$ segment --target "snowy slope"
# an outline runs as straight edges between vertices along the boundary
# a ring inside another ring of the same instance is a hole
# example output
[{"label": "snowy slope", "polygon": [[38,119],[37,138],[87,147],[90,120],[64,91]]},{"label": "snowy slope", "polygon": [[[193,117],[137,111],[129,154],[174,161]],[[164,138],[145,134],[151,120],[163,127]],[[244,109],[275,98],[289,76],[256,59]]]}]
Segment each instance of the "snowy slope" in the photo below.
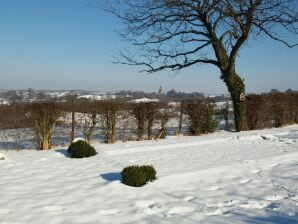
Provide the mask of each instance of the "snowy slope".
[{"label": "snowy slope", "polygon": [[[92,224],[105,223],[172,223],[182,224],[195,223],[279,223],[287,224],[298,223],[298,125],[286,128],[236,133],[223,131],[208,135],[197,137],[172,137],[166,140],[119,143],[112,145],[99,144],[95,146],[98,152],[95,157],[80,159],[72,159],[67,157],[65,148],[48,151],[41,151],[29,150],[0,152],[5,155],[5,160],[0,160],[0,223],[4,224],[28,223],[57,224],[88,223]],[[158,177],[156,181],[141,188],[133,188],[121,184],[119,172],[126,166],[132,164],[153,164],[157,171]]]}]

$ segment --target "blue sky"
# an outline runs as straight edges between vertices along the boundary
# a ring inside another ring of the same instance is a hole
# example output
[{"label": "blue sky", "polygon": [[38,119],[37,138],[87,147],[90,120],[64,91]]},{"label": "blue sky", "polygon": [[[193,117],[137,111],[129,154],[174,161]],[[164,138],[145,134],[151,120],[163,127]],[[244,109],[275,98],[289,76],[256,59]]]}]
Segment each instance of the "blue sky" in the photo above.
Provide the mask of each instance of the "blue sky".
[{"label": "blue sky", "polygon": [[[115,31],[121,27],[119,21],[114,17],[98,9],[87,7],[89,0],[0,0],[0,89],[24,89],[30,87],[36,89],[80,89],[105,91],[120,90],[134,90],[157,91],[160,85],[165,90],[175,89],[181,91],[191,92],[195,91],[209,93],[227,93],[226,87],[219,78],[219,71],[211,66],[205,65],[195,66],[177,73],[166,71],[149,75],[138,72],[139,68],[122,65],[116,65],[110,62],[114,52],[125,45]],[[249,43],[240,53],[237,69],[239,74],[245,79],[247,92],[264,92],[274,88],[284,91],[289,88],[298,90],[298,47],[290,49],[266,38]],[[298,41],[297,37],[291,39]]]}]

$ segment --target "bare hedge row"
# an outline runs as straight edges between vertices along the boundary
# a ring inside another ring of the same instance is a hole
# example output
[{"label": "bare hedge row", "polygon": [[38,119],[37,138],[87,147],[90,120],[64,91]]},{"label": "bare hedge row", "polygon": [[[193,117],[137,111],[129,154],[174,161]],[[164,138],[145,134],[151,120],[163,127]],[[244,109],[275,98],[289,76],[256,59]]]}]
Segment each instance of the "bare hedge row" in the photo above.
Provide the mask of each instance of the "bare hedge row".
[{"label": "bare hedge row", "polygon": [[256,95],[254,94],[247,96],[247,122],[249,130],[268,128],[275,127],[279,127],[291,124],[298,123],[298,92],[292,93],[275,93]]},{"label": "bare hedge row", "polygon": [[[30,128],[34,133],[34,139],[39,149],[49,149],[52,145],[52,137],[56,126],[66,124],[71,126],[70,140],[74,139],[75,135],[75,130],[81,122],[78,115],[84,115],[85,120],[86,118],[83,137],[90,142],[96,130],[100,127],[105,139],[105,143],[113,143],[117,140],[117,125],[121,122],[121,132],[124,137],[127,128],[134,126],[135,128],[136,140],[153,139],[165,138],[167,134],[167,124],[170,119],[179,117],[179,131],[181,131],[181,127],[185,117],[188,117],[189,123],[189,130],[192,135],[197,135],[214,131],[217,126],[212,117],[214,113],[214,104],[209,101],[202,100],[190,101],[184,101],[181,103],[170,104],[167,102],[152,102],[132,103],[116,100],[93,101],[87,100],[76,100],[75,99],[64,102],[42,101],[38,102],[17,104],[0,107],[0,129],[7,129]],[[159,125],[157,133],[156,131],[156,124]],[[155,133],[153,133],[153,127],[155,124]]]},{"label": "bare hedge row", "polygon": [[[49,149],[52,145],[52,137],[56,126],[67,124],[71,126],[71,131],[69,134],[71,141],[75,136],[75,131],[81,121],[79,121],[79,114],[83,114],[86,120],[84,130],[84,137],[89,143],[96,130],[100,127],[104,136],[105,143],[114,143],[117,139],[117,129],[120,122],[124,141],[126,131],[131,125],[135,127],[136,140],[152,139],[164,138],[167,134],[167,123],[171,118],[175,118],[178,122],[178,133],[181,133],[182,125],[187,117],[187,123],[189,134],[194,135],[213,132],[217,126],[214,116],[217,112],[214,103],[208,100],[183,101],[170,104],[167,102],[152,102],[132,103],[116,100],[93,101],[72,99],[64,102],[42,101],[38,102],[17,104],[6,106],[0,106],[0,129],[7,129],[30,128],[34,133],[34,139],[39,149]],[[289,124],[298,123],[298,93],[275,93],[273,94],[251,95],[247,96],[247,117],[248,129],[260,129],[268,127],[278,127]],[[158,123],[160,131],[153,133],[153,126]]]}]

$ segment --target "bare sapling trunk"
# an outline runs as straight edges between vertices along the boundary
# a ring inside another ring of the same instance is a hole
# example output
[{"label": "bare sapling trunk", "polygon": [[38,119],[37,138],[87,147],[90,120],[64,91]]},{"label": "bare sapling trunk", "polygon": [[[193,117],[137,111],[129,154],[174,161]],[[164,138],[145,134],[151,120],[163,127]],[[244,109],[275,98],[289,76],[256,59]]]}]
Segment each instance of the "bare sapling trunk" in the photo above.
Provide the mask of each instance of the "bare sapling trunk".
[{"label": "bare sapling trunk", "polygon": [[137,127],[137,140],[142,142],[145,131],[146,123],[146,113],[145,104],[143,103],[137,103],[132,105],[132,111],[131,111],[135,119]]},{"label": "bare sapling trunk", "polygon": [[122,107],[122,102],[113,100],[106,100],[108,101],[103,101],[99,103],[102,123],[105,137],[105,142],[108,144],[112,144],[116,142],[116,136],[117,132],[116,127],[118,118],[121,113],[120,112],[120,111]]},{"label": "bare sapling trunk", "polygon": [[166,124],[168,123],[170,117],[170,113],[168,109],[164,108],[160,113],[160,117],[161,121],[160,129],[156,137],[155,136],[155,140],[159,139],[163,139],[166,138],[167,132]]},{"label": "bare sapling trunk", "polygon": [[97,114],[92,114],[90,120],[91,118],[91,125],[88,129],[86,135],[86,141],[89,143],[91,143],[94,132],[96,127],[97,121]]},{"label": "bare sapling trunk", "polygon": [[106,140],[104,141],[108,144],[112,144],[116,142],[116,111],[115,111],[109,110],[111,111],[106,111],[104,115],[105,124],[104,131]]},{"label": "bare sapling trunk", "polygon": [[152,138],[152,130],[154,119],[154,118],[150,116],[150,117],[147,118],[147,132],[148,140],[151,140]]},{"label": "bare sapling trunk", "polygon": [[180,101],[179,104],[179,120],[178,133],[180,136],[182,129],[183,120],[184,114],[184,101]]},{"label": "bare sapling trunk", "polygon": [[121,112],[122,128],[122,141],[125,142],[127,141],[127,130],[130,126],[132,122],[131,119],[130,113],[126,110],[122,111]]},{"label": "bare sapling trunk", "polygon": [[72,109],[71,114],[72,118],[71,127],[71,143],[74,139],[75,133],[75,111],[74,104],[74,100],[72,100],[71,103],[71,108],[72,106],[71,111]]}]

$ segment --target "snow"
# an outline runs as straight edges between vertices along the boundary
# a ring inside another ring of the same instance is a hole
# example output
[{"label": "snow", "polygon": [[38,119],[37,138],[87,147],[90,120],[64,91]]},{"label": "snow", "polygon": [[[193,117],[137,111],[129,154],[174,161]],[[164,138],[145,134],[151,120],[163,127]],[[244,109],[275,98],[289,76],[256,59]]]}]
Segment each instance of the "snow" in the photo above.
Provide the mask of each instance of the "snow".
[{"label": "snow", "polygon": [[85,139],[83,138],[77,137],[79,138],[75,138],[72,142],[73,143],[80,141],[85,141]]},{"label": "snow", "polygon": [[[35,223],[56,224],[69,223],[73,224],[82,223],[94,224],[101,223],[181,223],[185,224],[192,223],[234,223],[281,223],[285,224],[298,223],[298,124],[284,128],[250,131],[241,133],[220,131],[213,134],[196,137],[174,136],[164,140],[118,143],[111,145],[94,143],[98,153],[95,157],[80,159],[69,158],[65,148],[44,151],[28,150],[16,151],[12,150],[0,152],[8,159],[0,161],[0,223],[4,224],[13,223],[28,224]],[[158,179],[140,188],[130,187],[122,184],[120,172],[126,166],[135,164],[152,164],[157,171]]]},{"label": "snow", "polygon": [[82,95],[77,98],[80,99],[85,99],[96,100],[100,100],[115,99],[116,97],[116,95],[106,94],[97,94],[99,95],[94,94],[92,95]]},{"label": "snow", "polygon": [[145,97],[143,98],[133,100],[129,101],[135,103],[148,102],[159,102],[159,99],[150,99]]},{"label": "snow", "polygon": [[45,92],[45,94],[50,96],[53,97],[62,97],[66,96],[71,92],[67,91],[65,92]]}]

